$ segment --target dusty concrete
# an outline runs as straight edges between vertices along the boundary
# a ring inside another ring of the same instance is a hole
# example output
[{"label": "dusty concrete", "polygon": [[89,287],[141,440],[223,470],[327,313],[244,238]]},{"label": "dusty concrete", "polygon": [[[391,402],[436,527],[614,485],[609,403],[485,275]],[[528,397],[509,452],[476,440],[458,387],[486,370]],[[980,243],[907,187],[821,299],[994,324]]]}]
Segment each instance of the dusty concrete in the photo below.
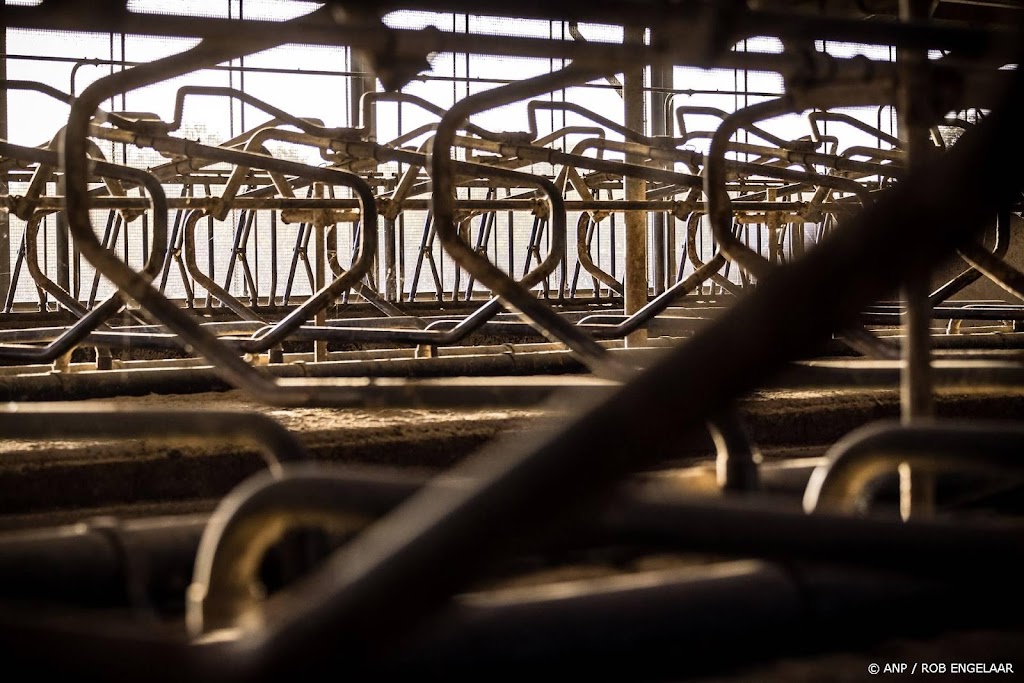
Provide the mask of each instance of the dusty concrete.
[{"label": "dusty concrete", "polygon": [[[199,448],[143,439],[128,441],[4,441],[0,446],[0,515],[66,508],[217,498],[266,464],[255,450],[245,446],[215,445]],[[236,391],[179,396],[154,395],[113,400],[117,408],[215,409],[263,412],[295,434],[317,460],[355,464],[384,465],[430,472],[450,466],[500,434],[532,427],[547,419],[565,419],[536,409],[498,410],[442,410],[270,409]],[[851,430],[873,420],[898,418],[898,394],[894,391],[778,391],[757,393],[739,404],[750,434],[768,458],[818,453]],[[1024,394],[1013,392],[941,393],[937,409],[942,418],[1017,418],[1024,413]],[[710,438],[683,445],[672,457],[675,463],[707,461],[714,453]]]},{"label": "dusty concrete", "polygon": [[[6,440],[0,447],[0,514],[43,510],[52,507],[96,506],[114,503],[210,498],[222,495],[245,478],[266,466],[260,454],[247,446],[216,444],[200,447],[168,443],[152,438],[127,441],[34,441]],[[483,445],[501,431],[539,417],[538,411],[510,410],[385,410],[269,409],[246,398],[239,392],[181,396],[151,396],[111,401],[116,406],[125,408],[208,409],[264,412],[297,436],[315,459],[335,462],[384,464],[428,470],[443,468]]]},{"label": "dusty concrete", "polygon": [[[189,447],[169,446],[156,440],[135,440],[126,442],[10,441],[0,442],[0,530],[70,523],[92,515],[140,516],[210,512],[221,494],[266,465],[252,449],[227,446]],[[181,408],[256,411],[266,414],[295,434],[318,460],[416,469],[428,473],[452,464],[499,435],[532,428],[544,420],[565,418],[539,410],[379,410],[269,409],[237,392],[176,396],[147,396],[113,401],[120,408]],[[744,667],[697,683],[868,681],[867,665],[872,662],[931,661],[1011,661],[1024,651],[1024,634],[1011,629],[929,634],[899,640],[851,642],[840,651],[790,656],[760,665]],[[899,416],[898,394],[894,391],[777,391],[756,393],[739,404],[749,431],[770,459],[818,453],[849,431],[870,421]],[[674,556],[643,556],[626,562],[591,556],[567,565],[540,566],[527,573],[496,576],[492,585],[527,587],[567,579],[582,579],[670,566],[681,560]],[[1019,418],[1024,412],[1024,392],[940,392],[937,403],[940,416],[952,418]],[[677,462],[708,461],[713,452],[710,441],[690,444],[677,454]],[[715,558],[686,556],[686,564],[706,563]],[[940,680],[959,680],[948,675]]]}]

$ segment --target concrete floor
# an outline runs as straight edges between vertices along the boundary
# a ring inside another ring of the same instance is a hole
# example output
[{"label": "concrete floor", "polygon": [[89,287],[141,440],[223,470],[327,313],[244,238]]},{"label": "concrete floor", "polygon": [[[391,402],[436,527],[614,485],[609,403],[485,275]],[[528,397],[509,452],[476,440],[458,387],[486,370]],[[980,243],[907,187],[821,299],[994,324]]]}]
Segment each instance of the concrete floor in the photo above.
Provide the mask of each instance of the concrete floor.
[{"label": "concrete floor", "polygon": [[[92,510],[119,507],[129,514],[133,505],[146,512],[167,504],[172,510],[195,500],[205,506],[266,465],[258,452],[246,446],[215,444],[200,446],[148,439],[121,441],[23,441],[7,439],[0,444],[0,529],[38,524],[48,512],[55,519],[72,519],[77,509]],[[233,410],[262,412],[295,434],[315,460],[347,464],[398,468],[428,474],[452,465],[502,433],[512,433],[565,417],[542,409],[371,409],[269,408],[236,391],[220,393],[161,395],[66,403],[62,405],[112,405],[117,409]],[[894,390],[760,391],[741,402],[740,409],[750,435],[767,459],[821,455],[828,446],[855,428],[875,420],[898,418],[898,393]],[[1011,419],[1024,415],[1024,391],[939,391],[937,413],[942,418]],[[712,462],[715,450],[709,438],[682,446],[676,458],[665,466]]]},{"label": "concrete floor", "polygon": [[[226,445],[195,446],[140,439],[125,441],[4,441],[0,451],[0,532],[72,523],[87,517],[110,514],[125,518],[210,512],[220,497],[265,465],[259,454],[250,448]],[[256,411],[273,418],[298,437],[316,460],[430,475],[452,465],[501,435],[511,435],[566,416],[543,409],[426,410],[422,409],[269,409],[238,391],[183,395],[155,395],[101,401],[125,410],[147,408]],[[874,681],[866,669],[870,663],[1008,661],[1023,671],[1024,633],[1011,626],[944,630],[881,640],[868,637],[838,650],[791,654],[765,663],[733,667],[723,662],[723,673],[694,679],[704,683],[738,683],[742,681]],[[819,456],[838,438],[871,421],[899,417],[899,398],[897,390],[779,391],[752,394],[739,404],[745,425],[768,463]],[[657,567],[708,562],[707,557],[666,555],[640,558],[625,564],[597,556],[559,567],[537,568],[520,576],[501,576],[499,585],[510,587],[598,577],[625,570],[641,572]],[[937,412],[943,418],[1012,419],[1024,414],[1024,391],[938,391]],[[693,465],[712,472],[714,448],[710,439],[689,444],[661,465],[664,477]],[[959,680],[950,674],[933,680]],[[79,403],[95,405],[100,399]]]}]

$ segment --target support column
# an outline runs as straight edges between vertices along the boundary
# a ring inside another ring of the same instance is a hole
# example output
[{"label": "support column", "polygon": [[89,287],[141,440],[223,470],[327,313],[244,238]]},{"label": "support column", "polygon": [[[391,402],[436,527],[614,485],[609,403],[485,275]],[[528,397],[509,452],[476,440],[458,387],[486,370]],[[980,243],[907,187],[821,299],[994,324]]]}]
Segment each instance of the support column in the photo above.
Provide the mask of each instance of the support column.
[{"label": "support column", "polygon": [[[923,272],[907,277],[902,290],[904,307],[901,385],[901,421],[906,424],[928,420],[934,416],[933,387],[930,353],[931,306],[929,302],[930,281],[929,272]],[[925,108],[928,72],[927,53],[923,50],[898,47],[897,60],[902,81],[898,102],[899,136],[907,153],[908,171],[926,164],[933,148],[928,136],[931,112]],[[932,515],[934,511],[935,482],[932,473],[913,470],[904,462],[900,467],[900,509],[903,519]],[[930,13],[931,0],[900,0],[900,18],[904,21],[927,19]]]},{"label": "support column", "polygon": [[[627,211],[625,218],[624,308],[627,316],[636,312],[646,305],[648,297],[647,250],[647,213],[643,211]],[[627,68],[623,74],[624,123],[627,127],[640,132],[644,132],[644,93],[643,89],[644,67]],[[625,178],[625,200],[644,200],[646,192],[646,182],[640,179]],[[639,330],[627,336],[625,342],[627,347],[643,346],[647,340],[647,330]],[[625,44],[643,44],[644,29],[627,28],[624,37]],[[626,163],[643,163],[643,159],[635,155],[626,155]]]},{"label": "support column", "polygon": [[[325,220],[318,215],[314,220],[314,292],[318,292],[326,286],[326,227]],[[327,341],[317,340],[314,343],[314,362],[326,361],[328,357]],[[315,313],[314,324],[318,326],[326,325],[328,306]],[[313,194],[315,198],[320,199],[324,197],[325,193],[323,183],[314,183]]]},{"label": "support column", "polygon": [[[671,136],[671,122],[667,112],[668,90],[673,87],[673,66],[653,65],[651,69],[650,128],[652,136]],[[661,294],[669,284],[667,275],[675,271],[669,265],[668,232],[673,226],[673,219],[667,216],[665,212],[655,212],[652,216],[651,222],[653,254],[653,265],[654,295]],[[672,164],[666,164],[666,168],[670,168]]]},{"label": "support column", "polygon": [[[55,214],[55,244],[56,266],[56,281],[58,285],[67,291],[72,291],[70,275],[71,265],[70,251],[71,245],[69,226],[65,211],[60,211]],[[66,196],[66,186],[63,174],[58,177],[56,184],[56,191],[59,196]],[[123,232],[127,233],[127,225]],[[126,233],[123,239],[127,239]]]},{"label": "support column", "polygon": [[396,228],[396,220],[387,218],[383,220],[384,232],[384,278],[385,288],[384,295],[388,302],[399,303],[400,297],[398,282],[398,274],[396,260],[397,249]]}]

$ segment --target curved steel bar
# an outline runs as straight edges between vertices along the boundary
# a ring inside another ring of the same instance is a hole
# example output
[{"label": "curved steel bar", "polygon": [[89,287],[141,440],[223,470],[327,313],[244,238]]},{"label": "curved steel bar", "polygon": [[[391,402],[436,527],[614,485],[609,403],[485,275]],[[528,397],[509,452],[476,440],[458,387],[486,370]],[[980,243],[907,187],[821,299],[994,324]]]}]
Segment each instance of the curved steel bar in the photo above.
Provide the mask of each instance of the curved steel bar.
[{"label": "curved steel bar", "polygon": [[582,156],[584,151],[588,149],[595,149],[600,155],[606,150],[613,150],[626,154],[645,155],[653,159],[659,159],[665,161],[680,162],[686,165],[693,177],[698,177],[700,167],[703,163],[703,155],[697,152],[689,150],[682,150],[672,147],[658,147],[648,144],[610,140],[600,136],[600,138],[589,138],[579,141],[572,150],[571,154]]},{"label": "curved steel bar", "polygon": [[[40,220],[46,211],[34,211],[32,207],[52,177],[56,166],[40,163],[32,177],[24,197],[19,200],[20,207],[19,216],[27,220],[25,234],[25,262],[31,277],[41,289],[52,296],[69,311],[79,318],[86,314],[88,307],[79,302],[72,294],[44,274],[39,266],[36,239]],[[120,180],[104,175],[102,180],[110,195],[116,197],[126,197],[127,193]],[[126,225],[142,214],[140,210],[121,210],[120,213]],[[88,141],[89,152],[94,159],[105,161],[103,153],[94,142]],[[58,151],[61,132],[50,141],[49,150]]]},{"label": "curved steel bar", "polygon": [[183,250],[186,270],[200,286],[204,287],[209,293],[242,319],[257,322],[266,322],[264,319],[209,277],[200,269],[196,260],[195,230],[200,219],[208,214],[204,210],[196,210],[188,213],[183,226],[184,234]]},{"label": "curved steel bar", "polygon": [[[676,121],[683,140],[688,140],[690,135],[685,124],[685,114],[712,116],[723,120],[728,116],[728,112],[714,107],[693,105],[682,105],[675,108]],[[814,141],[787,141],[766,131],[755,125],[751,124],[744,127],[748,131],[764,141],[783,149],[790,149],[801,148],[805,151],[816,146]]]},{"label": "curved steel bar", "polygon": [[[643,165],[580,155],[577,150],[609,144],[602,138],[590,138],[577,144],[571,153],[562,152],[557,150],[526,144],[494,143],[453,136],[453,144],[489,151],[509,157],[514,157],[531,162],[544,162],[554,165],[571,166],[576,169],[584,169],[694,188],[701,187],[702,182],[699,176]],[[626,146],[631,151],[636,148]]]},{"label": "curved steel bar", "polygon": [[[530,163],[539,162],[629,176],[657,182],[662,182],[692,188],[702,188],[702,181],[698,176],[642,165],[585,156],[574,152],[568,153],[528,143],[510,143],[453,136],[452,143],[509,157],[514,157]],[[429,162],[425,151],[431,147],[432,141],[425,141],[420,147],[420,152],[403,149],[396,149],[374,143],[354,142],[321,138],[315,142],[332,150],[380,162],[395,161],[421,169]],[[310,144],[315,143],[312,138],[302,138],[285,130],[274,134],[276,138]],[[589,138],[595,146],[605,138]],[[409,171],[398,186],[405,187]],[[480,164],[480,168],[492,169],[497,166]],[[466,174],[478,172],[466,166]],[[583,141],[575,147],[579,148],[589,141]],[[457,170],[461,162],[454,162]],[[560,173],[558,181],[564,180]]]},{"label": "curved steel bar", "polygon": [[[185,159],[172,161],[153,167],[150,171],[164,182],[169,182],[203,169],[208,166],[213,165],[217,161],[205,159],[190,155],[182,155]],[[244,144],[256,132],[260,129],[279,126],[282,122],[276,119],[271,119],[261,124],[219,144],[216,148],[237,148]],[[323,123],[316,119],[309,118],[310,122],[316,124]],[[261,191],[256,189],[255,194]]]},{"label": "curved steel bar", "polygon": [[[340,341],[398,341],[436,346],[450,345],[462,340],[470,333],[477,330],[502,309],[502,296],[499,292],[467,317],[448,329],[438,329],[443,323],[421,329],[407,329],[324,327],[304,326],[301,331],[306,338]],[[517,282],[502,273],[515,287],[527,293],[555,270],[564,256],[566,240],[566,213],[561,194],[552,182],[542,177],[513,170],[466,162],[452,161],[453,168],[462,174],[483,177],[502,178],[536,186],[546,195],[548,202],[548,213],[551,219],[551,243],[547,256]],[[421,164],[427,164],[424,155],[403,152],[400,156],[404,161],[417,160]],[[528,295],[534,309],[544,306]],[[477,259],[490,264],[484,257],[477,255]],[[579,338],[583,334],[576,331],[574,337]]]},{"label": "curved steel bar", "polygon": [[540,100],[533,100],[527,103],[527,112],[529,120],[530,140],[538,138],[537,110],[541,109],[572,112],[623,136],[627,140],[643,144],[652,144],[654,139],[630,128],[607,118],[593,111],[573,102],[556,102]]},{"label": "curved steel bar", "polygon": [[[0,358],[21,362],[49,362],[70,351],[120,310],[127,301],[121,290],[89,311],[56,340],[42,348],[4,345],[0,345]],[[139,277],[148,282],[156,276],[162,264],[162,254],[166,251],[167,239],[167,198],[162,185],[152,174],[142,170],[101,161],[91,160],[92,169],[95,173],[142,184],[150,194],[154,214],[151,252]],[[0,154],[26,159],[57,168],[62,160],[57,152],[35,148],[29,148],[0,141]],[[95,237],[90,228],[90,234],[98,246],[102,249]],[[110,255],[111,259],[120,263],[114,256]]]},{"label": "curved steel bar", "polygon": [[[841,154],[829,154],[810,151],[798,151],[774,148],[746,143],[736,142],[730,140],[725,148],[729,151],[750,154],[759,154],[764,159],[775,159],[779,162],[794,165],[800,165],[810,170],[815,165],[822,166],[851,175],[856,174],[863,176],[876,176],[899,178],[905,174],[905,169],[900,166],[867,161],[857,161]],[[768,165],[761,161],[751,162],[761,166]],[[744,124],[741,128],[745,129],[748,125]]]},{"label": "curved steel bar", "polygon": [[[254,162],[260,166],[271,166],[266,161],[270,155],[255,155],[252,150],[264,150],[262,143],[270,139],[279,139],[302,144],[315,144],[290,131],[283,131],[271,126],[264,126],[254,132],[244,146],[244,151],[251,154],[250,164]],[[194,265],[194,256],[187,264],[189,272],[219,300],[244,319],[262,321],[260,317],[205,275]],[[231,203],[251,167],[237,164],[232,172],[219,198],[215,200],[209,211],[217,220],[224,220],[231,207]],[[350,285],[386,315],[404,315],[401,311],[379,297],[360,281],[356,281]],[[271,176],[278,191],[286,197],[293,197],[292,184],[277,172],[271,170]],[[357,268],[369,271],[368,259],[373,254],[366,254],[366,241],[361,238],[360,256],[349,270]],[[356,278],[340,267],[335,256],[332,265],[336,278],[350,283]],[[365,206],[367,195],[373,191],[363,187],[363,192],[356,192],[361,207]],[[324,135],[332,133],[332,129],[319,128],[313,140],[322,140]],[[350,182],[342,184],[351,185],[358,182],[355,176],[348,176]],[[186,238],[192,237],[186,225]],[[337,169],[330,169],[337,173],[345,173]],[[307,319],[317,312],[308,313]],[[263,332],[270,333],[273,326]],[[289,170],[296,172],[296,168],[292,166]],[[331,287],[339,289],[334,282]],[[309,165],[306,169],[316,169]],[[194,224],[190,227],[194,233]],[[190,244],[194,245],[194,238]]]},{"label": "curved steel bar", "polygon": [[901,148],[902,144],[899,138],[861,121],[848,114],[830,111],[811,111],[807,116],[812,132],[812,139],[817,140],[822,139],[822,135],[817,123],[824,121],[831,121],[844,123],[852,127],[875,137],[897,148]]},{"label": "curved steel bar", "polygon": [[[382,405],[435,403],[449,405],[500,403],[522,404],[534,402],[551,389],[518,383],[513,387],[491,384],[437,385],[407,382],[326,382],[277,380],[251,366],[229,346],[221,342],[136,273],[102,248],[93,232],[88,210],[86,143],[90,115],[100,101],[119,93],[234,57],[251,50],[266,48],[267,44],[210,45],[203,43],[190,50],[107,76],[92,83],[73,104],[64,141],[65,174],[67,179],[67,211],[71,229],[84,256],[147,310],[181,337],[182,342],[209,359],[220,377],[266,402],[281,405]],[[273,169],[305,175],[324,182],[352,185],[362,203],[367,228],[360,232],[364,243],[357,260],[369,260],[376,242],[376,215],[373,196],[365,182],[350,174],[263,157]],[[242,345],[247,352],[252,346],[268,349],[304,321],[307,314],[348,287],[345,276],[357,279],[363,275],[354,269],[319,292],[283,320],[271,333]],[[230,163],[253,164],[253,154],[217,148],[156,136],[151,141],[171,143],[172,150],[189,155],[191,149],[200,151],[199,157],[213,151]],[[134,141],[129,132],[127,141]]]},{"label": "curved steel bar", "polygon": [[[49,85],[40,82],[25,80],[0,79],[0,90],[28,90],[38,92],[70,106],[75,98],[71,95]],[[118,126],[131,125],[132,121],[118,114],[97,109],[95,115],[97,120],[101,122],[108,122]]]},{"label": "curved steel bar", "polygon": [[[851,192],[862,198],[867,196],[867,189],[848,178],[770,166],[761,163],[724,159],[722,161],[728,170],[744,173],[756,174],[790,181],[794,184],[783,188],[788,194],[809,186],[830,187]],[[653,159],[683,163],[693,169],[704,164],[705,155],[689,150],[657,147],[599,139],[586,139],[574,146],[572,155],[580,155],[586,149],[611,149],[626,153],[647,154]],[[841,170],[855,170],[866,173],[883,173],[887,168],[877,164],[849,165],[839,156],[800,152],[782,152],[785,160],[795,164],[825,164]],[[688,176],[679,173],[674,182],[695,187],[694,181],[699,176]],[[728,142],[729,149],[762,151],[767,149]],[[670,176],[647,175],[647,179],[673,182]],[[636,165],[625,165],[631,170]],[[675,173],[671,171],[662,171],[666,174]]]},{"label": "curved steel bar", "polygon": [[422,486],[423,478],[413,475],[392,475],[389,479],[368,475],[362,480],[350,471],[333,469],[329,466],[311,463],[290,465],[280,469],[277,476],[262,472],[251,476],[220,501],[204,530],[196,553],[192,582],[187,592],[185,621],[190,634],[194,639],[218,629],[234,627],[244,612],[252,606],[261,562],[267,549],[293,529],[311,527],[330,532],[352,532],[387,512]]},{"label": "curved steel bar", "polygon": [[[729,116],[716,131],[712,139],[705,167],[705,189],[713,233],[723,253],[759,279],[763,279],[773,268],[769,261],[743,243],[732,232],[732,209],[726,186],[725,148],[733,134],[748,123],[792,112],[800,108],[794,96],[787,95],[782,97],[746,107]],[[834,176],[821,175],[815,180],[818,184],[852,192],[865,199],[868,191],[855,181]],[[790,170],[770,168],[765,174],[774,174],[778,171],[787,173],[778,177],[786,178]]]},{"label": "curved steel bar", "polygon": [[[211,212],[215,219],[222,221],[226,219],[227,215],[232,207],[231,203],[240,189],[242,184],[252,167],[247,165],[236,164],[223,188],[215,209]],[[283,131],[275,127],[264,127],[254,132],[242,147],[243,151],[254,155],[254,159],[259,159],[255,155],[259,154],[266,158],[273,158],[265,148],[264,142],[270,139],[286,139],[285,134],[289,131]],[[277,191],[284,197],[294,197],[293,189],[289,182],[278,173],[272,172],[272,180]],[[297,140],[289,139],[294,143]]]},{"label": "curved steel bar", "polygon": [[[602,128],[578,126],[565,126],[537,139],[529,141],[531,145],[543,146],[573,134],[581,135],[586,134],[603,137],[606,131]],[[435,132],[440,121],[426,124],[403,134],[385,144],[390,147],[398,147],[402,144],[426,134]],[[489,137],[480,136],[483,140],[496,141],[497,134],[493,134]]]},{"label": "curved steel bar", "polygon": [[127,294],[181,335],[184,342],[203,353],[237,385],[244,386],[256,393],[272,390],[274,382],[256,372],[242,359],[195,323],[187,313],[181,310],[141,277],[102,248],[93,233],[88,206],[87,181],[88,163],[86,149],[90,118],[102,101],[117,94],[186,73],[193,70],[276,45],[277,39],[233,41],[215,44],[205,41],[183,52],[103,77],[89,85],[72,105],[65,133],[63,155],[67,187],[66,208],[70,228],[83,255]]},{"label": "curved steel bar", "polygon": [[[503,86],[468,97],[455,104],[445,115],[438,129],[429,158],[429,168],[433,183],[431,203],[436,233],[449,253],[472,275],[513,307],[528,317],[549,339],[566,343],[596,374],[621,378],[627,374],[626,369],[608,356],[607,350],[544,304],[539,302],[525,289],[465,243],[459,235],[455,219],[455,200],[451,152],[457,127],[473,113],[529,97],[533,97],[576,82],[585,82],[599,73],[570,66],[559,71]],[[545,181],[550,191],[561,200],[559,190],[549,181]]]},{"label": "curved steel bar", "polygon": [[73,98],[71,95],[52,86],[41,82],[27,80],[9,79],[0,79],[0,89],[7,90],[26,90],[38,92],[66,104],[71,105]]},{"label": "curved steel bar", "polygon": [[[445,115],[446,110],[420,97],[405,92],[393,92],[372,91],[363,94],[360,99],[361,117],[360,126],[353,131],[365,138],[371,131],[368,123],[373,119],[373,106],[381,101],[412,104],[441,118]],[[528,137],[525,132],[498,132],[490,131],[470,122],[466,121],[463,127],[465,131],[487,140],[498,141],[519,141],[524,142],[537,136]]]},{"label": "curved steel bar", "polygon": [[282,462],[311,459],[303,444],[290,432],[273,419],[256,412],[193,410],[148,410],[126,409],[123,405],[108,403],[69,406],[61,403],[10,403],[0,406],[0,430],[6,438],[25,439],[156,439],[179,443],[208,443],[212,441],[247,444],[258,447],[272,476],[279,476]]},{"label": "curved steel bar", "polygon": [[47,276],[42,270],[39,263],[37,241],[38,230],[46,212],[35,212],[28,221],[24,231],[25,247],[25,263],[32,279],[39,288],[49,294],[74,315],[80,318],[85,315],[88,309],[67,291]]},{"label": "curved steel bar", "polygon": [[[353,190],[365,227],[360,233],[360,246],[349,270],[303,302],[280,321],[254,338],[241,342],[241,348],[248,353],[260,353],[278,344],[310,318],[361,279],[372,266],[378,236],[375,198],[369,184],[356,174],[336,169],[320,168],[250,152],[211,146],[164,136],[138,136],[132,133],[93,127],[91,132],[108,139],[153,147],[162,151],[170,151],[233,164],[264,168],[269,171],[294,174],[314,181],[347,186]],[[139,294],[148,297],[161,311],[157,316],[183,337],[199,334],[197,325],[189,316],[184,315],[159,292]],[[207,348],[202,354],[217,353],[227,372],[246,372],[241,366],[226,360],[225,349],[216,350],[216,340],[206,337],[201,342],[188,341],[195,349]],[[184,327],[190,328],[186,334]]]},{"label": "curved steel bar", "polygon": [[719,272],[728,261],[718,249],[706,263],[700,260],[696,250],[696,231],[700,221],[700,213],[692,212],[687,218],[687,251],[695,265],[695,271],[687,277],[679,280],[632,315],[612,325],[602,324],[598,322],[607,316],[599,315],[589,316],[580,320],[578,325],[589,331],[596,337],[602,339],[617,338],[631,333],[645,326],[682,296],[694,291],[709,279],[725,285],[728,291],[738,294],[738,288]]},{"label": "curved steel bar", "polygon": [[[740,241],[732,232],[732,215],[731,202],[725,187],[724,149],[735,131],[751,122],[794,111],[799,107],[792,96],[784,96],[777,99],[761,103],[739,110],[724,121],[713,137],[706,167],[706,188],[713,233],[727,256],[755,275],[758,279],[762,279],[773,269],[769,261]],[[897,346],[880,339],[858,325],[845,332],[847,343],[860,352],[876,358],[898,358],[900,352]],[[852,97],[855,101],[864,97],[855,89],[846,94],[841,90],[826,95],[825,99],[836,97],[847,101]],[[867,192],[862,188],[853,190],[863,202]],[[834,181],[820,183],[828,188]]]},{"label": "curved steel bar", "polygon": [[[311,132],[298,133],[267,126],[256,130],[246,142],[243,148],[246,152],[262,152],[266,154],[264,143],[272,139],[305,145],[315,146],[323,150],[327,141],[339,140],[334,130],[317,127]],[[235,166],[225,185],[219,198],[211,212],[216,220],[224,220],[245,177],[250,172],[250,167],[240,164]],[[351,286],[377,309],[389,316],[405,315],[402,311],[385,300],[360,280]],[[272,178],[279,193],[286,197],[294,196],[291,182],[282,177],[279,173],[272,173]],[[331,256],[330,264],[336,279],[346,276],[347,271],[339,265],[336,253]],[[244,305],[236,301],[236,305],[244,308]]]},{"label": "curved steel bar", "polygon": [[156,129],[163,133],[167,133],[178,130],[182,122],[185,97],[191,95],[227,97],[241,102],[272,116],[278,122],[295,127],[307,133],[321,135],[341,135],[352,130],[345,128],[328,128],[317,124],[315,119],[297,117],[243,91],[223,86],[208,86],[186,85],[177,90],[174,108],[174,118],[169,122],[155,122],[147,121],[125,125],[114,123],[117,127],[140,132]]},{"label": "curved steel bar", "polygon": [[554,130],[546,135],[532,140],[530,144],[538,146],[545,146],[559,139],[566,138],[570,135],[592,135],[601,138],[605,138],[606,132],[603,128],[581,126],[564,126],[564,127]]},{"label": "curved steel bar", "polygon": [[[761,164],[723,159],[722,164],[729,170],[748,173],[754,173],[810,185],[827,186],[853,191],[863,202],[868,190],[853,180],[836,176],[825,176],[814,173],[765,166]],[[697,165],[703,156],[689,151],[647,146],[630,143],[591,139],[582,141],[571,151],[576,156],[588,147],[612,148],[620,152],[649,154],[653,158],[668,161],[678,161],[688,165]],[[698,271],[707,273],[721,286],[734,293],[738,293],[738,288],[715,270],[706,270],[696,254],[691,232],[691,240],[687,244],[687,255]],[[830,163],[839,167],[842,158],[836,156],[801,153],[783,153],[788,161],[807,164]],[[866,165],[859,170],[866,172],[880,171],[877,165]],[[818,202],[812,202],[807,211],[813,211]],[[686,200],[691,202],[695,200],[691,197]]]},{"label": "curved steel bar", "polygon": [[[395,340],[421,344],[444,345],[455,343],[480,326],[500,310],[500,303],[495,298],[453,328],[444,332],[434,329],[422,331],[405,329],[324,328],[302,327],[302,337],[342,341],[356,341]],[[501,177],[539,186],[550,198],[549,212],[552,217],[553,252],[564,252],[565,230],[564,211],[559,194],[535,176],[480,164],[454,162],[457,170],[461,173],[486,177]],[[344,149],[357,149],[369,158],[392,159],[423,166],[427,156],[405,150],[389,150],[377,144],[340,142]],[[523,286],[532,287],[549,275],[557,266],[560,259],[549,256],[522,279]],[[234,348],[249,352],[266,350],[256,343],[274,330],[275,326],[268,326],[248,340],[224,339]],[[307,137],[285,131],[271,131],[268,135],[290,141],[328,145],[332,144],[331,139]],[[271,164],[267,157],[250,153],[241,157],[232,152],[229,158],[235,163],[252,163]],[[290,172],[308,173],[327,170],[282,162]],[[215,156],[216,148],[202,147],[202,155]]]},{"label": "curved steel bar", "polygon": [[[39,163],[30,181],[29,186],[24,196],[18,199],[13,208],[14,214],[26,221],[30,219],[35,210],[35,203],[41,195],[45,194],[45,189],[59,164],[51,164]],[[111,196],[118,197],[126,197],[127,193],[119,181],[110,177],[103,177],[103,182]],[[99,148],[93,141],[89,140],[87,144],[91,158],[105,162],[105,158]],[[46,148],[58,153],[59,149],[60,132],[50,142]],[[122,214],[127,221],[132,220],[140,214],[136,211],[128,210],[122,210]],[[18,147],[23,150],[39,149],[33,148]]]},{"label": "curved steel bar", "polygon": [[[687,217],[687,239],[686,248],[687,258],[694,267],[696,272],[706,273],[708,277],[704,280],[710,280],[717,284],[724,290],[734,295],[742,294],[742,289],[720,272],[728,260],[720,249],[716,249],[712,259],[705,263],[698,252],[696,236],[701,222],[702,213],[694,211]],[[723,260],[718,268],[705,270],[707,264],[719,257]]]},{"label": "curved steel bar", "polygon": [[619,338],[644,327],[679,298],[694,291],[725,265],[726,259],[720,252],[716,252],[713,257],[686,278],[678,281],[635,313],[615,325],[597,325],[593,321],[603,316],[590,316],[581,320],[578,325],[592,333],[595,337],[603,339]]},{"label": "curved steel bar", "polygon": [[883,421],[854,430],[831,447],[825,456],[826,461],[812,472],[803,497],[803,509],[809,513],[824,511],[850,513],[860,509],[867,486],[883,474],[895,472],[898,466],[908,465],[912,468],[936,471],[984,471],[998,473],[1014,472],[1024,475],[1024,461],[1020,458],[1024,447],[1024,424],[989,421],[943,421],[927,424],[902,425],[897,422]]},{"label": "curved steel bar", "polygon": [[904,162],[906,158],[906,152],[901,149],[884,149],[855,145],[844,149],[838,156],[847,159],[857,156],[864,156],[881,162],[885,161],[894,162]]},{"label": "curved steel bar", "polygon": [[591,245],[588,239],[589,228],[592,223],[596,225],[597,221],[591,212],[582,212],[578,220],[576,233],[577,239],[577,259],[582,267],[599,282],[605,285],[621,296],[624,292],[623,284],[601,268],[594,262],[591,253]]}]

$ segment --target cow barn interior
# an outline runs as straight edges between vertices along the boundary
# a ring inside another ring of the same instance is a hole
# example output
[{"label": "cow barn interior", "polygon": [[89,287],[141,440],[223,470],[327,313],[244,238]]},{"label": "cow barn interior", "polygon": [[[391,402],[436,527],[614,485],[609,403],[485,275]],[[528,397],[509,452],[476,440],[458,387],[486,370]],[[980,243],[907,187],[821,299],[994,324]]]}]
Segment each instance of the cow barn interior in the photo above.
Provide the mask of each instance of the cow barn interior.
[{"label": "cow barn interior", "polygon": [[566,680],[732,683],[998,676],[1002,681],[1024,670],[1024,349],[1024,87],[1020,75],[1024,3],[1017,0],[329,0],[5,0],[0,86],[0,648],[8,670],[83,681]]}]

